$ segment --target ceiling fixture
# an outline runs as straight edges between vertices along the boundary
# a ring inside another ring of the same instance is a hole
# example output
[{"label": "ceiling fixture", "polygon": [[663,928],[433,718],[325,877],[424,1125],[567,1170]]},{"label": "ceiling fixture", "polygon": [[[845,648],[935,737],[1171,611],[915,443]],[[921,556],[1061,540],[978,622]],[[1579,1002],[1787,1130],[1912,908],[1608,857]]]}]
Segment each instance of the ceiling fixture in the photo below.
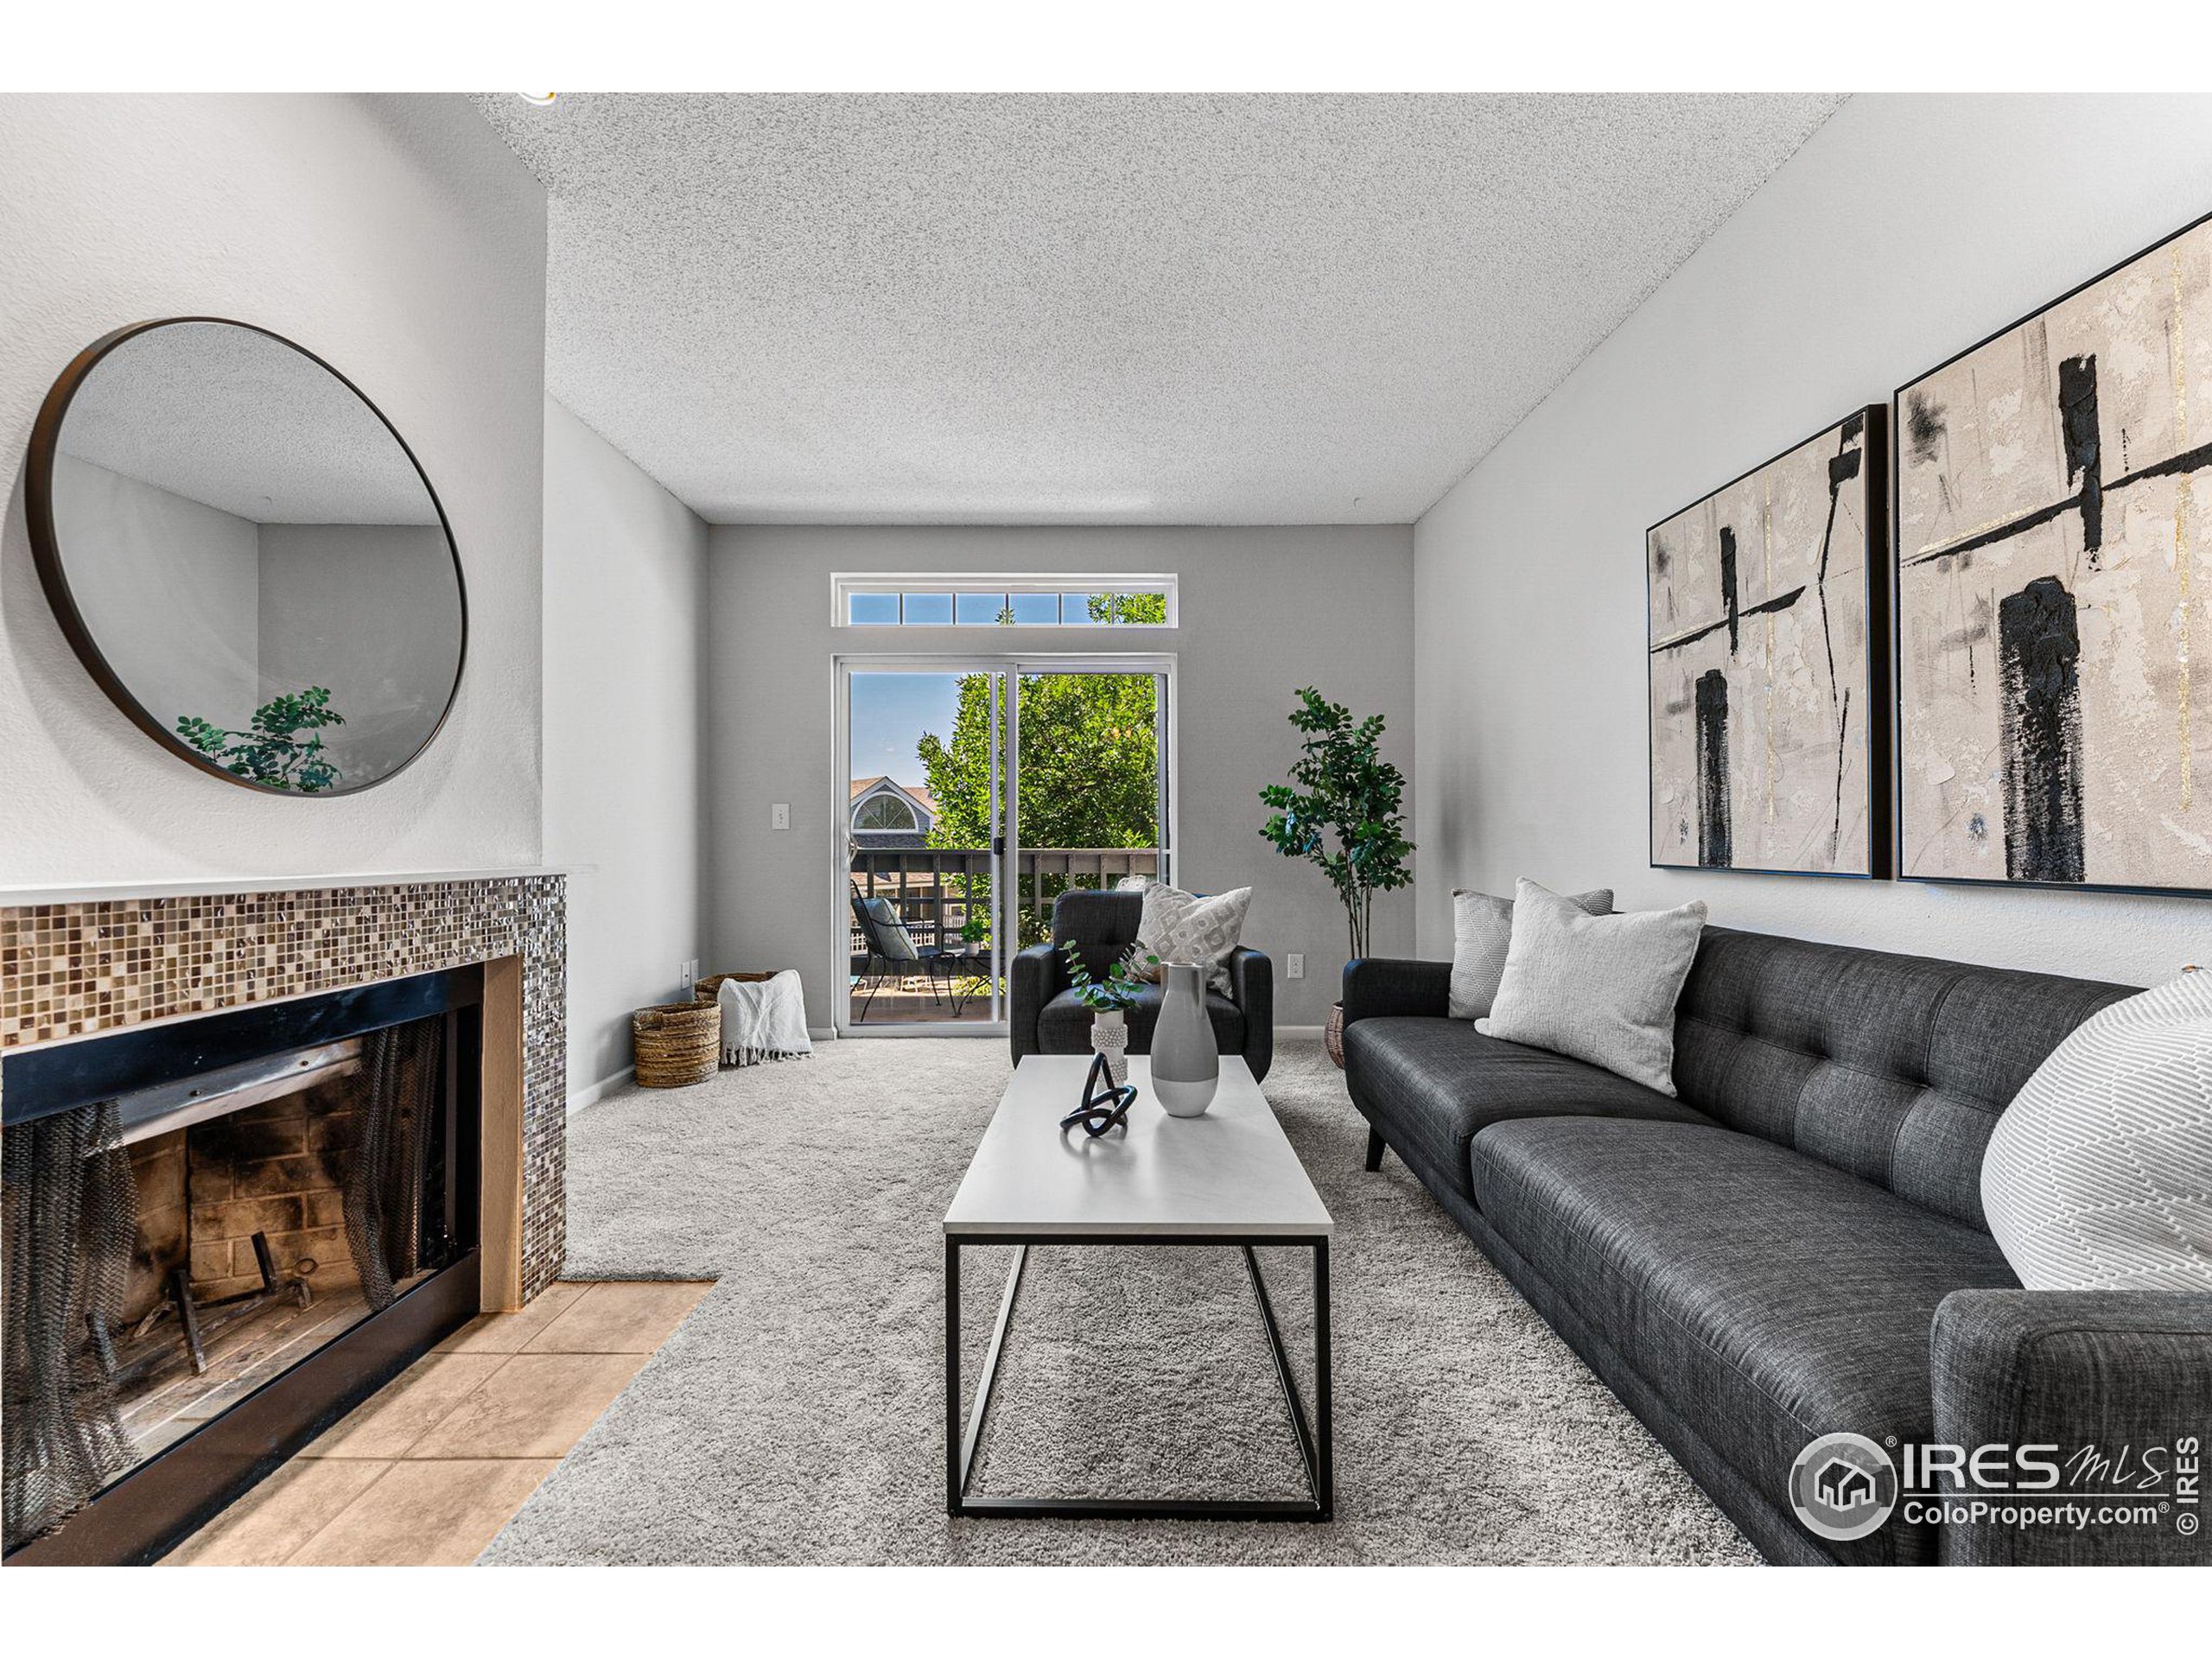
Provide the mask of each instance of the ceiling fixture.
[{"label": "ceiling fixture", "polygon": [[556,92],[519,92],[515,95],[527,102],[541,106],[550,106],[559,96]]}]

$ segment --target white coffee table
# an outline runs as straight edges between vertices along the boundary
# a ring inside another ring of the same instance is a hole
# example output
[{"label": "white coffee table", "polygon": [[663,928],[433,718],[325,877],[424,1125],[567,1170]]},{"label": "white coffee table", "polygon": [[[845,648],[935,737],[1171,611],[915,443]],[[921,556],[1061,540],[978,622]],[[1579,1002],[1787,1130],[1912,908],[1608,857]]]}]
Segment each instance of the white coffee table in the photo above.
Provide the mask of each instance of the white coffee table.
[{"label": "white coffee table", "polygon": [[[1169,1118],[1152,1096],[1147,1058],[1131,1056],[1128,1078],[1140,1090],[1125,1125],[1094,1141],[1080,1127],[1060,1131],[1058,1121],[1078,1105],[1090,1056],[1028,1056],[1020,1063],[944,1218],[947,1510],[953,1515],[1044,1517],[1193,1517],[1328,1521],[1334,1507],[1328,1249],[1334,1224],[1242,1057],[1223,1056],[1219,1090],[1208,1111],[1198,1119]],[[972,1497],[967,1490],[1030,1245],[1197,1245],[1238,1249],[1243,1255],[1313,1495],[1288,1500]],[[1287,1355],[1254,1246],[1309,1246],[1314,1272],[1314,1414],[1310,1421]],[[1015,1254],[964,1432],[960,1405],[960,1252],[968,1245],[1014,1245]]]}]

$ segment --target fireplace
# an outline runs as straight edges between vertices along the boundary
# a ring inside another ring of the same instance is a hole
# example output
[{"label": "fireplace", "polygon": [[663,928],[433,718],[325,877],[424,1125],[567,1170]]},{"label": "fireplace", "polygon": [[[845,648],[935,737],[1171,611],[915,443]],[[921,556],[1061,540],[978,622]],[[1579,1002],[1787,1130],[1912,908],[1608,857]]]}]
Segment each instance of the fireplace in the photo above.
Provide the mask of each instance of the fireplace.
[{"label": "fireplace", "polygon": [[5,1513],[9,1562],[152,1560],[477,1312],[480,1302],[485,969],[466,966],[10,1054],[4,1064]]}]

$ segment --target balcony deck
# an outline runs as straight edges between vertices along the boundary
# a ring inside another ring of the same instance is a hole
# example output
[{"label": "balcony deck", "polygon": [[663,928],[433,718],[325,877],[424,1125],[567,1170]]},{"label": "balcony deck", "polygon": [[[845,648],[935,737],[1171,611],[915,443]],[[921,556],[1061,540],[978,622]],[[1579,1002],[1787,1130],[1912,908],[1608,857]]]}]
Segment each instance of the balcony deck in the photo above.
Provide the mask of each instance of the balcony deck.
[{"label": "balcony deck", "polygon": [[[855,849],[850,866],[851,889],[861,897],[887,899],[918,951],[978,947],[963,938],[969,917],[988,915],[993,856],[988,849]],[[847,1024],[855,1030],[892,1025],[976,1026],[991,1020],[990,996],[981,977],[963,978],[957,1014],[942,977],[933,988],[927,972],[896,976],[869,963],[866,937],[856,923],[848,930],[851,961]],[[1151,848],[1022,849],[1015,876],[1015,911],[1021,944],[1049,938],[1051,909],[1059,893],[1071,888],[1105,889],[1131,877],[1158,879],[1160,849]],[[868,995],[869,966],[877,968],[873,998]]]},{"label": "balcony deck", "polygon": [[990,995],[979,983],[974,995],[963,996],[957,1014],[940,988],[933,997],[925,976],[886,984],[870,999],[863,987],[855,986],[850,992],[849,1021],[852,1028],[865,1029],[899,1025],[969,1027],[990,1022]]}]

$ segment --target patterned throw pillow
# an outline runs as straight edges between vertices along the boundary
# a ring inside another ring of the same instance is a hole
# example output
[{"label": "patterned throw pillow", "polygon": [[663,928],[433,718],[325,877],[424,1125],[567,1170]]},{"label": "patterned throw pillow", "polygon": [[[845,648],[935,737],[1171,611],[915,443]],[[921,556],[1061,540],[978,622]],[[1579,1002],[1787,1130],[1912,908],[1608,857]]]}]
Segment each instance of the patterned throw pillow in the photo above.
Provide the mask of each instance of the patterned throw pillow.
[{"label": "patterned throw pillow", "polygon": [[[1135,957],[1136,971],[1156,982],[1161,978],[1160,964],[1173,962],[1193,963],[1207,968],[1209,984],[1226,995],[1230,986],[1225,963],[1238,944],[1252,890],[1249,887],[1208,898],[1156,882],[1146,888]],[[1158,957],[1159,963],[1146,963],[1147,956]]]},{"label": "patterned throw pillow", "polygon": [[[1514,915],[1514,900],[1467,889],[1454,889],[1455,938],[1446,1012],[1452,1020],[1475,1020],[1489,1015],[1505,970]],[[1593,916],[1611,913],[1614,895],[1611,889],[1598,889],[1570,896],[1570,901]]]},{"label": "patterned throw pillow", "polygon": [[1980,1189],[1989,1229],[2021,1283],[2032,1290],[2212,1290],[2212,972],[2192,971],[2099,1011],[2057,1046],[2000,1116],[1985,1153]]}]

